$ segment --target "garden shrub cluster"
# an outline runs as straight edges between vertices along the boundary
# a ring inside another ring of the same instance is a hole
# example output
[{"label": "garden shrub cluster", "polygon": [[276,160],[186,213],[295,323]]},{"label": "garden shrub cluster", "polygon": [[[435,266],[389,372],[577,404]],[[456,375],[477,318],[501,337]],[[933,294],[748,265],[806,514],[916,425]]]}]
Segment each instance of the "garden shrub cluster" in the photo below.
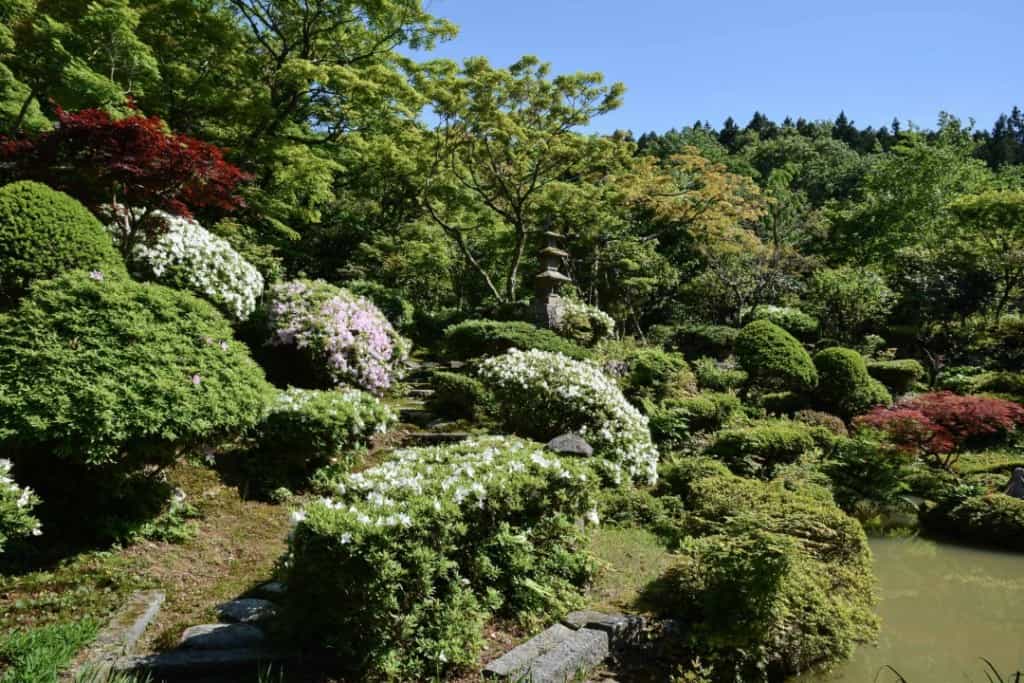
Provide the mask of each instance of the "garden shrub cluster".
[{"label": "garden shrub cluster", "polygon": [[468,320],[449,327],[444,332],[444,345],[446,356],[454,360],[469,360],[482,357],[499,355],[513,348],[521,350],[533,349],[561,354],[576,359],[583,359],[589,357],[589,353],[581,347],[549,330],[540,328],[528,322],[520,321]]},{"label": "garden shrub cluster", "polygon": [[683,543],[680,564],[666,576],[672,589],[666,593],[669,611],[691,625],[686,641],[692,654],[713,667],[716,680],[779,680],[823,662],[848,658],[856,645],[871,640],[877,632],[877,620],[873,613],[874,583],[867,540],[858,522],[844,514],[833,502],[828,491],[812,484],[793,485],[779,481],[764,482],[720,474],[688,480],[685,499],[690,530],[695,536]]},{"label": "garden shrub cluster", "polygon": [[681,446],[692,435],[703,432],[714,432],[725,426],[741,413],[742,407],[740,400],[734,394],[706,392],[690,397],[667,400],[649,409],[648,416],[652,438],[660,445],[670,447]]},{"label": "garden shrub cluster", "polygon": [[1024,501],[998,492],[992,492],[981,495],[972,495],[964,497],[951,496],[929,511],[921,518],[924,525],[931,531],[969,540],[973,542],[1016,551],[1024,551]]},{"label": "garden shrub cluster", "polygon": [[638,402],[645,399],[655,401],[684,397],[697,393],[697,381],[689,365],[681,354],[666,352],[656,348],[639,348],[631,351],[620,361],[625,369],[621,380],[624,394],[632,401]]},{"label": "garden shrub cluster", "polygon": [[558,458],[537,444],[507,437],[485,437],[450,446],[403,450],[378,467],[338,478],[333,496],[311,504],[298,517],[288,560],[289,606],[295,616],[297,634],[336,649],[343,660],[354,664],[367,676],[400,680],[421,680],[453,669],[474,667],[483,645],[482,627],[492,614],[507,615],[527,622],[560,616],[581,603],[581,589],[594,571],[576,518],[592,517],[596,479],[585,461]]},{"label": "garden shrub cluster", "polygon": [[647,418],[626,400],[616,383],[592,363],[573,360],[560,354],[536,350],[524,351],[514,349],[503,355],[490,358],[482,362],[478,373],[495,396],[497,417],[515,434],[545,441],[565,432],[576,432],[590,443],[608,474],[618,482],[621,469],[631,480],[652,483],[656,480],[658,453],[651,440]]},{"label": "garden shrub cluster", "polygon": [[740,389],[748,382],[750,376],[744,371],[736,367],[734,362],[725,361],[721,363],[709,357],[702,357],[693,362],[693,369],[699,385],[703,389],[722,392]]},{"label": "garden shrub cluster", "polygon": [[434,392],[430,399],[431,408],[444,416],[452,418],[471,418],[482,419],[489,413],[492,400],[490,392],[485,385],[473,376],[448,371],[434,371],[431,376],[431,382]]},{"label": "garden shrub cluster", "polygon": [[168,286],[190,291],[210,301],[234,321],[244,321],[253,313],[263,292],[264,280],[259,270],[248,262],[225,240],[211,233],[194,220],[157,211],[152,215],[167,227],[154,241],[138,243],[130,254],[134,266],[138,267],[144,275]]},{"label": "garden shrub cluster", "polygon": [[671,343],[673,347],[690,359],[694,359],[706,356],[722,360],[732,355],[739,332],[737,328],[722,325],[700,324],[684,324],[677,328],[672,338]]},{"label": "garden shrub cluster", "polygon": [[777,466],[794,462],[802,455],[814,449],[817,445],[812,426],[787,420],[767,420],[747,426],[724,429],[718,432],[713,443],[707,448],[707,453],[724,461],[735,473],[770,477]]},{"label": "garden shrub cluster", "polygon": [[906,480],[913,461],[913,456],[869,431],[862,430],[852,438],[839,440],[833,453],[823,468],[831,480],[833,493],[840,506],[849,511],[855,510],[860,503],[867,501],[874,506],[894,505],[901,502],[901,495],[909,490]]},{"label": "garden shrub cluster", "polygon": [[267,323],[270,333],[269,345],[293,350],[306,362],[309,372],[297,376],[305,380],[308,376],[319,385],[308,388],[325,388],[336,385],[349,384],[380,395],[400,377],[408,352],[408,344],[396,331],[373,302],[320,280],[295,280],[270,286],[267,295]]},{"label": "garden shrub cluster", "polygon": [[551,327],[557,334],[583,346],[592,346],[603,340],[610,338],[615,332],[615,321],[611,316],[596,307],[573,299],[563,298],[559,304],[559,315]]},{"label": "garden shrub cluster", "polygon": [[751,323],[744,327],[736,339],[736,355],[742,367],[749,375],[751,382],[764,388],[790,390],[800,392],[812,390],[818,383],[818,374],[810,356],[797,339],[780,327],[767,320],[759,320]]},{"label": "garden shrub cluster", "polygon": [[12,463],[5,459],[0,459],[0,556],[4,551],[9,540],[42,534],[40,522],[31,513],[39,501],[31,488],[19,486],[12,476]]},{"label": "garden shrub cluster", "polygon": [[818,402],[831,412],[847,420],[864,413],[876,406],[892,404],[892,397],[883,384],[869,375],[865,360],[861,354],[855,350],[839,347],[831,347],[818,352],[814,357],[814,364],[817,369],[819,380],[816,395]]},{"label": "garden shrub cluster", "polygon": [[754,309],[750,316],[751,320],[767,320],[780,327],[799,339],[810,340],[815,337],[819,326],[817,319],[795,307],[768,305],[762,305]]},{"label": "garden shrub cluster", "polygon": [[88,508],[123,497],[129,481],[151,488],[153,483],[137,477],[149,466],[167,466],[184,450],[238,435],[260,422],[273,391],[243,345],[233,340],[231,326],[210,304],[189,294],[155,284],[139,284],[122,275],[73,271],[57,279],[37,282],[15,311],[0,317],[0,445],[15,463],[19,478],[41,493],[46,510],[61,505],[83,523],[88,523]]},{"label": "garden shrub cluster", "polygon": [[110,273],[125,272],[124,263],[100,221],[81,204],[71,197],[37,182],[21,181],[0,187],[0,303],[12,303],[22,296],[34,280],[51,278],[73,269],[95,270]]},{"label": "garden shrub cluster", "polygon": [[869,374],[883,384],[896,395],[906,394],[913,389],[915,385],[925,377],[926,371],[919,361],[912,359],[900,359],[898,360],[873,360],[866,363]]},{"label": "garden shrub cluster", "polygon": [[290,488],[303,486],[315,468],[335,463],[347,470],[357,463],[358,450],[367,445],[374,434],[380,433],[396,422],[397,415],[376,397],[360,390],[346,389],[324,391],[290,388],[278,393],[257,429],[257,446],[248,457],[249,468],[265,490],[283,486]]}]

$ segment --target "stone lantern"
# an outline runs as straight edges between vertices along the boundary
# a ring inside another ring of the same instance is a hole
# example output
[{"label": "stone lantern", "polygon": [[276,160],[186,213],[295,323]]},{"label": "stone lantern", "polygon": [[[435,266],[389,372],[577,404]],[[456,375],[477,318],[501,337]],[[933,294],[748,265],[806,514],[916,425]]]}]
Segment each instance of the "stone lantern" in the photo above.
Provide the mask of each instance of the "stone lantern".
[{"label": "stone lantern", "polygon": [[540,258],[542,270],[535,278],[534,314],[539,326],[547,328],[557,325],[562,313],[561,299],[559,292],[562,285],[572,280],[559,271],[563,259],[567,257],[568,253],[558,247],[564,237],[558,233],[549,231],[544,233],[548,245],[540,251]]}]

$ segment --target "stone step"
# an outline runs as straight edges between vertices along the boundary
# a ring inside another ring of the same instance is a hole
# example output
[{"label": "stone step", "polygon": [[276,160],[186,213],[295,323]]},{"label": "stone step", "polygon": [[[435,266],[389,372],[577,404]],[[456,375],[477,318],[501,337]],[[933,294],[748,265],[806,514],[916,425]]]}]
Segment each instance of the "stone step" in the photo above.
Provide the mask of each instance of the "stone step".
[{"label": "stone step", "polygon": [[164,592],[157,590],[146,590],[133,593],[117,612],[88,648],[87,655],[73,673],[83,672],[89,670],[99,673],[109,671],[114,662],[119,658],[131,654],[145,630],[158,614],[165,599]]},{"label": "stone step", "polygon": [[406,394],[408,397],[422,399],[427,399],[433,396],[435,393],[434,389],[430,388],[410,388]]},{"label": "stone step", "polygon": [[411,408],[402,408],[400,411],[400,418],[401,422],[423,427],[438,417],[433,413],[426,410]]},{"label": "stone step", "polygon": [[411,445],[420,445],[425,446],[460,442],[469,438],[470,434],[463,432],[409,432],[406,436],[406,441]]},{"label": "stone step", "polygon": [[179,643],[179,647],[183,649],[224,650],[242,649],[260,647],[264,644],[266,637],[261,628],[245,623],[239,623],[219,624],[204,624],[190,627],[185,630]]},{"label": "stone step", "polygon": [[535,683],[564,683],[597,666],[609,655],[609,642],[608,633],[602,630],[583,628],[576,630],[560,624],[556,624],[488,664],[483,671],[484,677]]},{"label": "stone step", "polygon": [[203,680],[218,681],[230,680],[226,676],[232,673],[245,677],[237,680],[255,680],[257,672],[265,669],[268,665],[286,662],[297,658],[296,654],[264,647],[220,650],[178,649],[150,655],[129,655],[116,660],[112,668],[117,672],[150,675],[155,681],[187,681],[194,682]]},{"label": "stone step", "polygon": [[275,619],[278,613],[277,606],[269,600],[257,598],[240,598],[219,605],[217,609],[218,617],[222,622],[248,624],[258,624]]}]

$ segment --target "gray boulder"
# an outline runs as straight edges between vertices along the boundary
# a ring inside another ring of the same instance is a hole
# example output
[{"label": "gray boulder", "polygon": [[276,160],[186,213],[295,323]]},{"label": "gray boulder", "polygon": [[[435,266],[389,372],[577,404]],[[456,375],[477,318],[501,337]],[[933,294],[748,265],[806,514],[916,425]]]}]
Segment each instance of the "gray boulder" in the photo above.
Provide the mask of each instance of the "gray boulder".
[{"label": "gray boulder", "polygon": [[218,615],[222,621],[233,623],[244,623],[253,624],[272,619],[277,615],[277,609],[274,603],[264,599],[254,598],[244,598],[230,601],[218,606]]},{"label": "gray boulder", "polygon": [[1010,481],[1005,491],[1006,495],[1020,499],[1024,499],[1024,468],[1020,467],[1016,467],[1013,471]]},{"label": "gray boulder", "polygon": [[561,454],[589,457],[593,455],[593,447],[585,440],[580,436],[573,433],[568,433],[557,436],[546,444],[546,448],[551,451]]}]

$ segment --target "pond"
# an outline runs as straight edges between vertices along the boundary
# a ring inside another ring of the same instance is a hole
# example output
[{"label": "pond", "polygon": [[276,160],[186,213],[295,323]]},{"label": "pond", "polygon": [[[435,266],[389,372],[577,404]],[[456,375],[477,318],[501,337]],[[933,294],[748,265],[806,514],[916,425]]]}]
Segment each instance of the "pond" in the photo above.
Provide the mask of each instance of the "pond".
[{"label": "pond", "polygon": [[878,612],[883,622],[877,646],[861,646],[851,660],[830,673],[801,676],[798,683],[895,681],[900,680],[887,669],[878,674],[887,665],[899,672],[908,683],[928,683],[958,681],[988,681],[983,657],[991,661],[1008,683],[1012,672],[1024,671],[1024,555],[972,548],[914,538],[893,539],[879,538],[871,541],[880,588]]}]

